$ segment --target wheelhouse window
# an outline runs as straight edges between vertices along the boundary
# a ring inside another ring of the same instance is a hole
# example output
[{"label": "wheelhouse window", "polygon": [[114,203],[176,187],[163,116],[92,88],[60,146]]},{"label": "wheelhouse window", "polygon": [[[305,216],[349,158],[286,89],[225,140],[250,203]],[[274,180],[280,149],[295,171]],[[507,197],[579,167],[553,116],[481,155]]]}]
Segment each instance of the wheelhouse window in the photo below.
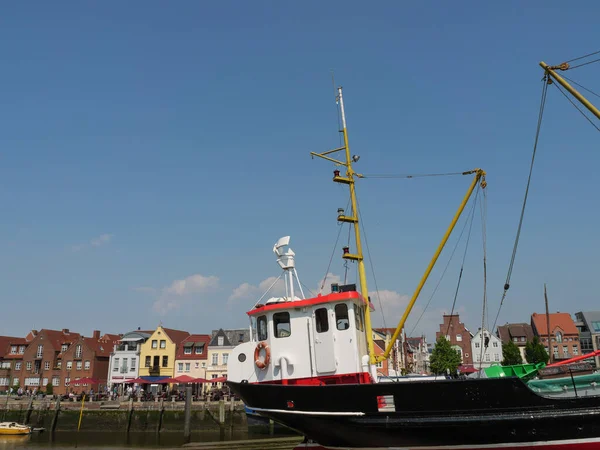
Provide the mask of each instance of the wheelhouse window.
[{"label": "wheelhouse window", "polygon": [[289,337],[291,334],[290,317],[289,312],[281,312],[273,314],[273,324],[275,335],[275,337],[280,338]]},{"label": "wheelhouse window", "polygon": [[267,318],[264,314],[263,316],[259,316],[257,319],[257,336],[259,341],[262,341],[267,340],[268,336]]},{"label": "wheelhouse window", "polygon": [[349,323],[348,308],[346,304],[337,304],[334,309],[336,321],[336,326],[337,330],[345,330],[349,329]]},{"label": "wheelhouse window", "polygon": [[363,323],[363,309],[361,306],[355,305],[355,310],[354,308],[355,314],[355,321],[356,327],[359,331],[363,331],[364,330]]},{"label": "wheelhouse window", "polygon": [[316,331],[319,333],[327,332],[329,330],[328,319],[328,312],[327,308],[320,308],[315,311],[315,319]]}]

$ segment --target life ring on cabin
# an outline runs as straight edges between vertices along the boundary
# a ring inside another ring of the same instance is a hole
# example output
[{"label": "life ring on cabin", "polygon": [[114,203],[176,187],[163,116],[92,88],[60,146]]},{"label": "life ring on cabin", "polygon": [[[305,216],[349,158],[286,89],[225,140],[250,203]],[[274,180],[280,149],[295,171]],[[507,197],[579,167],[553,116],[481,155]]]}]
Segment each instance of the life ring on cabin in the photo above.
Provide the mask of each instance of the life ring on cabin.
[{"label": "life ring on cabin", "polygon": [[[270,359],[270,347],[266,342],[262,341],[257,344],[254,354],[255,364],[259,369],[265,369],[269,365]],[[260,353],[264,348],[265,354],[264,359],[260,359]]]}]

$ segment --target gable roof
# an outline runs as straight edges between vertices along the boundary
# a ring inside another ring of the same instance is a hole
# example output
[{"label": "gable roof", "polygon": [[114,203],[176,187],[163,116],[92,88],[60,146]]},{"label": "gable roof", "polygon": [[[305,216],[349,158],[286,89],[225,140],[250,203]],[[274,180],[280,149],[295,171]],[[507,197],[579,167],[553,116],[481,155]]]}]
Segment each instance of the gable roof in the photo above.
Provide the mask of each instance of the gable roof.
[{"label": "gable roof", "polygon": [[225,329],[227,330],[221,329],[217,330],[213,330],[211,334],[212,338],[211,339],[210,346],[218,346],[218,336],[224,336],[223,346],[237,346],[238,344],[250,341],[250,334],[249,329],[245,328],[235,329]]},{"label": "gable roof", "polygon": [[186,338],[190,335],[190,333],[186,331],[172,329],[164,328],[163,326],[162,330],[166,333],[169,338],[176,346],[178,345]]},{"label": "gable roof", "polygon": [[507,323],[507,324],[497,327],[497,333],[500,340],[504,343],[513,340],[514,337],[520,338],[525,336],[525,341],[532,341],[534,335],[533,330],[530,324],[524,323],[517,323],[511,324]]},{"label": "gable roof", "polygon": [[[176,359],[183,359],[206,360],[208,355],[207,349],[211,339],[210,335],[202,334],[191,334],[185,339],[180,343],[182,344],[178,346],[176,354]],[[195,347],[204,347],[202,354],[196,354]],[[188,347],[192,347],[192,354],[185,354],[184,349]]]},{"label": "gable roof", "polygon": [[63,344],[69,345],[76,341],[80,338],[80,334],[71,332],[66,329],[62,330],[53,330],[43,329],[37,334],[36,338],[45,333],[47,340],[53,347],[55,351],[60,351]]},{"label": "gable roof", "polygon": [[[571,334],[578,335],[578,331],[572,318],[569,313],[551,313],[549,316],[551,333],[553,333],[556,328],[560,328],[564,334]],[[533,313],[531,317],[532,325],[534,327],[538,334],[543,336],[548,334],[547,325],[547,319],[546,314],[541,314]]]},{"label": "gable roof", "polygon": [[219,346],[218,341],[219,336],[220,337],[224,337],[222,346],[231,346],[230,342],[226,335],[225,331],[222,328],[218,330],[213,330],[213,333],[212,338],[209,345],[212,346]]}]

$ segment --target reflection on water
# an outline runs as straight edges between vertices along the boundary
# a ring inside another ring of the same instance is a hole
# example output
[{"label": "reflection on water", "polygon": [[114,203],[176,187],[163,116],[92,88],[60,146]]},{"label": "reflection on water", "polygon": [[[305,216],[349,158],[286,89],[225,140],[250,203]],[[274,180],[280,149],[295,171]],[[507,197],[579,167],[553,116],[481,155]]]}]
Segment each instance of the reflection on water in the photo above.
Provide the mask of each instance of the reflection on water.
[{"label": "reflection on water", "polygon": [[[93,448],[174,448],[182,446],[185,442],[182,432],[162,432],[159,436],[155,433],[132,433],[128,435],[124,433],[102,432],[55,432],[54,441],[50,443],[50,433],[34,433],[29,436],[0,436],[0,450],[32,448],[52,448],[56,449],[85,448],[89,450]],[[269,437],[269,434],[251,433],[244,431],[236,431],[232,432],[224,430],[220,431],[207,431],[192,433],[191,442],[210,442]],[[278,433],[277,436],[282,437],[290,434],[289,430],[283,434]]]}]

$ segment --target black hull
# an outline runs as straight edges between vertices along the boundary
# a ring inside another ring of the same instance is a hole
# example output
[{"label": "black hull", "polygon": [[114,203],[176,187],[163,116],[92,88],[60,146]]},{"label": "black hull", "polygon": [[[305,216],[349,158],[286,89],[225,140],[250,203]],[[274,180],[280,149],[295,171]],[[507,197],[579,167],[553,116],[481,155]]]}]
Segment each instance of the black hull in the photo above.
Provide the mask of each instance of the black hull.
[{"label": "black hull", "polygon": [[[484,446],[493,444],[532,443],[600,438],[600,397],[590,396],[575,398],[547,398],[535,394],[518,378],[452,380],[372,384],[364,385],[293,386],[266,384],[229,383],[233,391],[237,393],[249,407],[260,410],[262,414],[298,431],[325,446],[355,448],[421,447]],[[390,396],[394,397],[395,411],[379,412],[377,396]]]}]

